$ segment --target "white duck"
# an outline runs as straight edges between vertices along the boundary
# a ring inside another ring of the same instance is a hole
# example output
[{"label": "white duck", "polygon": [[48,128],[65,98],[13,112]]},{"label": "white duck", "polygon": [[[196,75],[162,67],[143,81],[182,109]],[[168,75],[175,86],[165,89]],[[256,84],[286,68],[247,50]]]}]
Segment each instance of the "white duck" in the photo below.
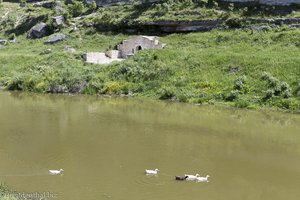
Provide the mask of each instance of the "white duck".
[{"label": "white duck", "polygon": [[160,171],[158,169],[152,170],[147,170],[146,168],[145,173],[148,175],[155,175]]},{"label": "white duck", "polygon": [[199,182],[209,182],[208,178],[211,176],[208,175],[204,177],[197,177],[196,181]]},{"label": "white duck", "polygon": [[52,175],[56,175],[63,174],[61,173],[65,170],[61,169],[59,170],[49,170],[49,173]]},{"label": "white duck", "polygon": [[191,181],[196,181],[199,176],[200,178],[200,175],[199,174],[193,175],[189,175],[185,174],[186,177],[188,177],[184,180]]}]

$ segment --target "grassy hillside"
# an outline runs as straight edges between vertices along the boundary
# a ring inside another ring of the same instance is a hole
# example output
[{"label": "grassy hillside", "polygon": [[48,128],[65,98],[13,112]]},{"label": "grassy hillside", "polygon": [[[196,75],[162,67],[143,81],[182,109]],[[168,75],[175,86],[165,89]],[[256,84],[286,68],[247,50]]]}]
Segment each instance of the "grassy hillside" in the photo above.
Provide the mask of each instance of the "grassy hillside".
[{"label": "grassy hillside", "polygon": [[[124,39],[131,36],[126,34],[108,32],[102,33],[91,27],[82,27],[75,31],[70,26],[61,29],[67,36],[66,40],[53,45],[44,44],[45,38],[32,40],[26,39],[25,33],[16,36],[16,44],[8,44],[0,49],[0,85],[4,88],[11,90],[21,90],[35,92],[77,92],[87,94],[96,94],[144,96],[152,98],[176,100],[182,102],[205,104],[222,104],[240,107],[252,108],[271,107],[292,111],[300,111],[300,30],[283,26],[262,31],[254,31],[249,29],[227,30],[219,30],[203,33],[161,35],[160,40],[168,45],[164,49],[156,50],[145,50],[140,52],[124,62],[107,65],[93,65],[85,64],[81,58],[82,52],[93,51],[99,51],[110,49]],[[70,53],[64,50],[64,46],[70,46],[76,49],[76,53]],[[3,38],[7,36],[2,32]]]}]

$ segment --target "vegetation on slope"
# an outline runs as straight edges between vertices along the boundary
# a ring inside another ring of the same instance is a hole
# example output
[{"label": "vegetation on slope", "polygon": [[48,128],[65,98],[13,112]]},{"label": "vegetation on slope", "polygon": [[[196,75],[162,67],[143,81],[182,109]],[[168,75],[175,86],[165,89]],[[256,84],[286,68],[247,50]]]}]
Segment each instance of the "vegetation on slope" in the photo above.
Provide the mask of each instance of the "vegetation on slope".
[{"label": "vegetation on slope", "polygon": [[[291,111],[300,111],[300,30],[283,26],[277,28],[254,31],[250,29],[220,30],[203,33],[161,35],[161,41],[168,44],[164,49],[156,50],[144,50],[123,62],[106,65],[91,65],[84,63],[81,57],[82,53],[89,51],[102,51],[112,48],[131,35],[111,32],[100,33],[94,27],[87,27],[75,29],[70,26],[60,30],[67,35],[66,40],[53,45],[45,44],[45,38],[32,40],[28,40],[25,33],[16,35],[16,43],[11,43],[0,48],[0,86],[10,90],[19,90],[35,92],[50,92],[96,94],[145,96],[152,98],[178,100],[176,101],[204,104],[224,104],[239,107],[255,108],[264,106],[279,108]],[[76,54],[64,50],[65,46],[70,46],[76,49]],[[8,37],[6,32],[1,31],[0,37]],[[76,23],[77,19],[70,19],[69,24]],[[45,12],[44,8],[39,8],[41,13]],[[106,9],[119,9],[115,7]]]}]

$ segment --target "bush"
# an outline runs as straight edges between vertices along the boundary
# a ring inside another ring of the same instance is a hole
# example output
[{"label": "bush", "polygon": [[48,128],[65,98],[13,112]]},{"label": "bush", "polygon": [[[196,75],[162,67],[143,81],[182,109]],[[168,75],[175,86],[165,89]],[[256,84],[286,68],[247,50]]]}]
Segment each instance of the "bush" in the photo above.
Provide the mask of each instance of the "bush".
[{"label": "bush", "polygon": [[171,86],[165,86],[161,88],[158,93],[159,93],[159,99],[164,100],[170,99],[174,99],[176,95],[176,88],[175,88]]},{"label": "bush", "polygon": [[70,14],[74,17],[77,17],[82,14],[84,9],[84,5],[83,5],[82,1],[74,1],[73,4],[69,5],[68,6],[68,10]]},{"label": "bush", "polygon": [[230,19],[226,21],[226,26],[227,24],[228,28],[233,28],[231,29],[238,28],[242,28],[244,25],[244,23],[241,19],[237,18],[232,18],[234,19]]},{"label": "bush", "polygon": [[300,108],[300,102],[292,98],[288,99],[277,99],[271,102],[271,105],[276,106],[283,109],[294,110],[292,111],[299,110]]},{"label": "bush", "polygon": [[300,97],[300,82],[296,88],[294,93],[296,97]]},{"label": "bush", "polygon": [[239,91],[237,90],[232,90],[229,95],[224,99],[227,101],[233,101],[237,99],[238,99],[239,93]]},{"label": "bush", "polygon": [[87,1],[86,6],[89,12],[95,11],[97,8],[96,2],[94,1],[90,1],[92,2],[88,2]]},{"label": "bush", "polygon": [[101,91],[102,94],[114,95],[127,94],[125,95],[129,94],[129,88],[130,84],[125,82],[120,82],[110,81],[108,82],[104,85],[104,86]]},{"label": "bush", "polygon": [[248,108],[250,105],[250,103],[248,99],[243,98],[238,100],[235,102],[235,107],[240,108]]},{"label": "bush", "polygon": [[263,99],[263,100],[267,100],[273,97],[274,93],[274,90],[268,89],[265,93]]},{"label": "bush", "polygon": [[16,38],[16,34],[15,33],[11,33],[8,37],[9,40],[14,40]]},{"label": "bush", "polygon": [[244,86],[244,85],[246,82],[246,76],[241,76],[239,77],[235,80],[234,87],[235,90],[242,90]]}]

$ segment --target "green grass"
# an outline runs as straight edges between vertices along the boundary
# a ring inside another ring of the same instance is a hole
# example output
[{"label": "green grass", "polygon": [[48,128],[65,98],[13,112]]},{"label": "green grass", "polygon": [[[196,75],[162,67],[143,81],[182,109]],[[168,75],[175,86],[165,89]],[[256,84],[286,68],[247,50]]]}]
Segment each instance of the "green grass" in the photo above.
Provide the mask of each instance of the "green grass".
[{"label": "green grass", "polygon": [[[75,40],[77,33],[69,33],[66,41],[53,45],[47,45],[42,42],[46,39],[28,40],[21,36],[17,38],[18,43],[6,46],[0,50],[0,81],[5,88],[38,92],[46,92],[50,87],[63,86],[72,90],[72,87],[84,84],[84,89],[81,93],[94,94],[133,94],[137,96],[145,96],[160,99],[171,99],[183,102],[210,104],[226,104],[234,106],[251,108],[260,107],[274,107],[292,111],[300,109],[300,102],[299,98],[300,92],[300,31],[296,29],[283,28],[267,32],[255,32],[248,30],[217,30],[205,33],[173,34],[161,37],[161,41],[168,44],[164,49],[142,51],[126,61],[109,65],[88,65],[83,62],[80,56],[84,51],[101,51],[117,44],[123,39],[130,36],[122,34],[102,34],[90,30],[81,31],[82,40]],[[63,50],[65,44],[77,48],[77,53],[73,54],[68,53]],[[276,94],[274,92],[283,82],[287,82],[288,88]],[[275,79],[275,85],[269,84],[268,80],[263,79],[264,72],[268,73],[268,76]],[[270,98],[265,98],[269,90],[273,91]],[[50,54],[43,54],[45,49],[52,49]],[[92,32],[86,35],[85,31]],[[291,94],[286,96],[287,91]]]}]

